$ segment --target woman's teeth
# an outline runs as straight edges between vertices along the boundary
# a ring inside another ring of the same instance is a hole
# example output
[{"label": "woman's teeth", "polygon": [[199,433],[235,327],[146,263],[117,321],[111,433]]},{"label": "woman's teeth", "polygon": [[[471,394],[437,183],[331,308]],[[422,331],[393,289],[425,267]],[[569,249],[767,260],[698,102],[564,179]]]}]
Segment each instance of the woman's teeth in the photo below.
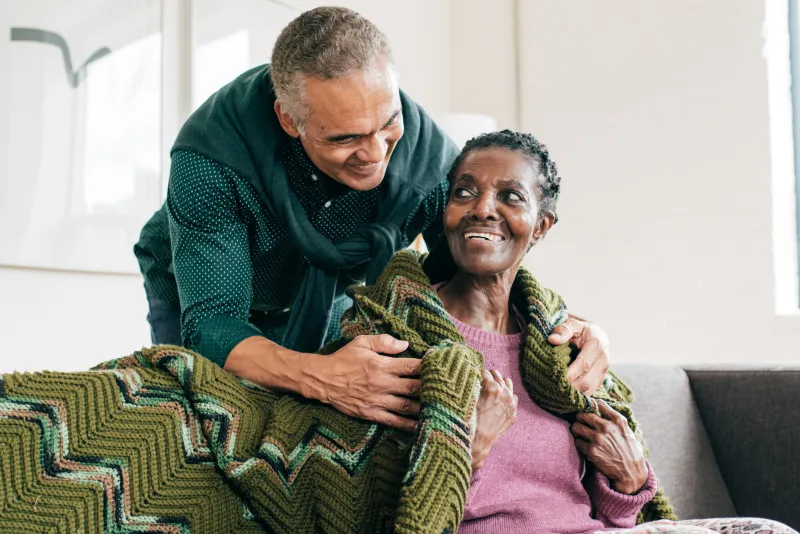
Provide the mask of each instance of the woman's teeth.
[{"label": "woman's teeth", "polygon": [[483,233],[469,232],[471,233],[465,233],[464,236],[467,239],[482,239],[484,240],[498,242],[504,239],[500,236],[495,234]]}]

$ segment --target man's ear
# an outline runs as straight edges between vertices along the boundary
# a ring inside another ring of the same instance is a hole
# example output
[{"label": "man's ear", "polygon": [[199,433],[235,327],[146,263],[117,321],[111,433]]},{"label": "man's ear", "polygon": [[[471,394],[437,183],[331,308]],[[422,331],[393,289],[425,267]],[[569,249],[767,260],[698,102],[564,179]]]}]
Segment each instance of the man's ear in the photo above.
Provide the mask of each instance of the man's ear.
[{"label": "man's ear", "polygon": [[283,109],[279,101],[277,99],[274,104],[274,109],[280,123],[285,132],[291,137],[296,138],[300,136],[300,132],[293,118],[285,111]]},{"label": "man's ear", "polygon": [[555,214],[552,212],[547,212],[541,216],[537,222],[531,240],[530,247],[534,246],[537,243],[544,238],[547,233],[552,227],[555,222]]}]

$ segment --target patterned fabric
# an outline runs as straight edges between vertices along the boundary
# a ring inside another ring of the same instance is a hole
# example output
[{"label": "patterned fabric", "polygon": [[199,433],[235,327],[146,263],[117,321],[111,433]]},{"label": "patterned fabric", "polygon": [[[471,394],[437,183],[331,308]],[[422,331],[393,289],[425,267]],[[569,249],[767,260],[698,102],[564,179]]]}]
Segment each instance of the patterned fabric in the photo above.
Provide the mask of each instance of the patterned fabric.
[{"label": "patterned fabric", "polygon": [[[288,308],[308,268],[308,261],[294,245],[276,216],[271,214],[251,184],[231,169],[190,151],[175,151],[173,155],[167,204],[144,226],[139,242],[134,249],[149,291],[161,300],[174,305],[183,302],[183,345],[222,365],[233,347],[245,338],[262,334],[247,321],[251,309],[273,311]],[[362,192],[349,189],[323,174],[308,158],[299,140],[295,139],[281,146],[279,155],[286,168],[290,184],[317,230],[332,241],[348,236],[374,219],[381,187]],[[448,184],[444,181],[410,216],[402,230],[410,241],[423,231],[430,241],[439,237]],[[173,264],[173,254],[181,260]],[[176,277],[182,281],[179,292]]]},{"label": "patterned fabric", "polygon": [[675,521],[665,520],[644,524],[632,529],[608,531],[600,531],[604,534],[650,534],[669,533],[694,534],[797,534],[797,531],[779,522],[756,518],[719,518],[713,519]]},{"label": "patterned fabric", "polygon": [[[416,433],[408,434],[348,417],[333,408],[298,396],[269,391],[237,378],[201,356],[177,347],[163,346],[145,350],[82,373],[11,374],[0,377],[0,532],[242,532],[264,530],[281,533],[455,532],[462,516],[471,473],[470,448],[480,387],[481,355],[468,347],[452,323],[422,269],[421,258],[409,250],[398,253],[374,286],[351,289],[354,306],[341,318],[344,339],[326,347],[328,354],[357,335],[387,333],[410,342],[402,357],[422,357],[421,415]],[[569,347],[550,347],[545,338],[567,315],[559,296],[541,287],[529,273],[521,270],[513,290],[528,315],[523,363],[524,385],[537,403],[561,414],[594,409],[595,404],[570,386],[565,377],[570,355]],[[598,395],[619,409],[627,407],[630,391],[613,374]],[[672,517],[668,504],[657,496],[644,516],[655,519]]]}]

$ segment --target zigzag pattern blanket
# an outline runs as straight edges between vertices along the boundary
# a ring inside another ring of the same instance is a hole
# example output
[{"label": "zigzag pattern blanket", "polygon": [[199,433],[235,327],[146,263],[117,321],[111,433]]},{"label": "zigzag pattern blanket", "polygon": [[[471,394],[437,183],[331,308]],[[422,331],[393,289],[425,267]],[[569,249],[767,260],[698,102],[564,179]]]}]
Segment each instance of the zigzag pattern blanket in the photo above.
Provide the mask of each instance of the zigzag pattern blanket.
[{"label": "zigzag pattern blanket", "polygon": [[[12,374],[0,376],[0,532],[35,533],[151,532],[156,533],[221,532],[336,533],[365,532],[455,532],[461,519],[471,474],[469,449],[480,386],[481,355],[467,347],[446,314],[421,266],[424,259],[411,252],[398,253],[374,286],[351,289],[355,304],[342,320],[344,339],[325,349],[330,353],[357,335],[387,333],[410,342],[405,356],[423,357],[420,425],[413,435],[350,418],[325,405],[293,395],[276,393],[232,376],[199,355],[177,347],[157,346],[101,365],[89,372]],[[593,409],[593,404],[563,379],[570,359],[569,347],[550,347],[545,338],[567,313],[559,296],[541,287],[528,272],[520,271],[513,293],[530,318],[522,364],[525,387],[537,403],[558,414]],[[628,406],[630,392],[613,374],[596,396],[607,399],[633,423]],[[661,493],[643,511],[642,520],[674,517]]]}]

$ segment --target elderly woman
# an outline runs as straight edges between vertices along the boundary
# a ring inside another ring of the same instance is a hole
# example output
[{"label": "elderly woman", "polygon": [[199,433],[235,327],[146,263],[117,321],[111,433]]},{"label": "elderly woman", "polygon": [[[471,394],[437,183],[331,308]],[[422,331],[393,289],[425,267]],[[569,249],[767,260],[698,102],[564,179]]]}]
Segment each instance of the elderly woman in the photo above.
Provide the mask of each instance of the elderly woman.
[{"label": "elderly woman", "polygon": [[[443,217],[447,246],[436,247],[424,267],[450,320],[468,345],[483,355],[484,364],[475,435],[471,445],[473,473],[460,533],[531,532],[588,533],[634,527],[641,509],[657,495],[656,477],[629,425],[630,412],[620,396],[589,401],[589,411],[577,411],[577,417],[568,417],[565,410],[538,404],[543,395],[536,387],[547,359],[528,354],[537,341],[528,339],[553,311],[563,316],[559,297],[539,287],[539,297],[557,304],[521,309],[519,296],[529,275],[520,269],[526,253],[544,238],[556,221],[556,206],[561,180],[546,148],[530,135],[505,131],[481,136],[469,141],[450,171],[450,197]],[[765,520],[740,518],[696,521],[655,521],[624,532],[724,532],[729,534],[749,532],[794,532],[789,527]],[[616,403],[629,418],[610,407]],[[658,496],[662,509],[667,501]]]}]

